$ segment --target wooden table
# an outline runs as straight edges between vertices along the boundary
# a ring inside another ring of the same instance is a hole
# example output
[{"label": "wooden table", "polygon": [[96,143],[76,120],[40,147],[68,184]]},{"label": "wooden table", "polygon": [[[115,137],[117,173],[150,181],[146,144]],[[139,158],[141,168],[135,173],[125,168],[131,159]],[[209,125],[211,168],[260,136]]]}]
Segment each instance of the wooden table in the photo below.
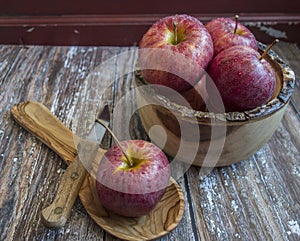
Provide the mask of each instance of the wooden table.
[{"label": "wooden table", "polygon": [[[99,87],[106,88],[105,97],[112,108],[133,86],[133,77],[132,73],[119,77],[115,74],[111,74],[106,78],[98,77],[102,80],[96,85],[86,79],[101,64],[109,60],[112,73],[126,72],[126,68],[134,66],[136,58],[135,51],[137,47],[76,47],[42,46],[0,46],[0,138],[1,142],[0,153],[0,240],[118,240],[97,226],[87,213],[78,198],[66,226],[59,229],[48,229],[42,224],[40,213],[42,209],[51,203],[66,165],[56,154],[16,123],[11,117],[10,110],[16,104],[23,101],[32,100],[42,102],[68,127],[75,132],[79,132],[79,120],[85,110],[85,103],[101,93]],[[184,214],[179,226],[161,240],[300,240],[300,234],[300,88],[298,80],[293,96],[279,127],[270,140],[255,154],[248,159],[227,167],[216,168],[205,178],[198,178],[199,167],[192,167],[178,181],[183,191],[186,204]],[[299,79],[300,73],[300,52],[297,45],[281,42],[274,49],[281,57],[287,61]],[[130,130],[133,138],[147,138],[137,114],[132,119]],[[118,56],[125,51],[130,51],[126,61],[120,61]],[[107,135],[102,144],[108,148],[112,140]]]}]

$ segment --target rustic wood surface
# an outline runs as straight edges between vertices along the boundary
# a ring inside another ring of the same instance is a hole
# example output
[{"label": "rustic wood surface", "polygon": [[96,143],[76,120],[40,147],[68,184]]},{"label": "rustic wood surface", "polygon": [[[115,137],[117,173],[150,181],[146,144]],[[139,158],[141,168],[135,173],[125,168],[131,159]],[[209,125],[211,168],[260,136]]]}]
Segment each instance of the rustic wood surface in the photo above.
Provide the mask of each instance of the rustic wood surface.
[{"label": "rustic wood surface", "polygon": [[[126,108],[120,113],[114,113],[113,108],[126,92],[132,95],[133,79],[132,72],[123,76],[105,74],[106,69],[101,69],[101,81],[86,81],[90,74],[100,64],[108,60],[111,70],[116,73],[133,66],[136,58],[135,47],[88,47],[4,46],[0,47],[0,142],[0,240],[103,240],[107,241],[118,240],[98,226],[91,218],[78,197],[72,210],[71,215],[65,226],[59,229],[49,229],[42,224],[41,211],[52,202],[66,165],[64,161],[37,138],[18,125],[11,116],[10,109],[21,101],[33,100],[41,102],[69,128],[76,133],[82,133],[82,122],[86,121],[85,125],[90,125],[84,113],[96,113],[99,105],[89,105],[94,97],[103,94],[103,87],[107,90],[103,99],[109,102],[112,112],[112,120],[128,115]],[[184,194],[185,204],[184,215],[179,225],[161,240],[299,240],[300,236],[300,101],[300,84],[297,80],[293,96],[280,125],[270,140],[256,153],[248,159],[227,167],[215,168],[207,177],[199,178],[199,167],[191,167],[178,182]],[[288,62],[299,78],[300,75],[300,52],[296,44],[280,43],[275,48],[276,52]],[[135,113],[131,120],[129,130],[132,138],[148,138],[140,123],[139,116]],[[131,51],[126,62],[111,57],[117,56],[126,51]],[[102,143],[104,149],[109,147],[112,139],[107,135]],[[135,105],[129,101],[127,105]]]}]

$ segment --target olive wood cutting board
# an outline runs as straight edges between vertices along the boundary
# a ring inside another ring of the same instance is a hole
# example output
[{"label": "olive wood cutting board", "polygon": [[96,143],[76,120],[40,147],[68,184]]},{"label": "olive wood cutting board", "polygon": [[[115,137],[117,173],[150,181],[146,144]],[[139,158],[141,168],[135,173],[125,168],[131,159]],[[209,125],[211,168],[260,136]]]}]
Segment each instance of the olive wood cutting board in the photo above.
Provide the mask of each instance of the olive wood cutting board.
[{"label": "olive wood cutting board", "polygon": [[[179,223],[183,215],[184,209],[184,198],[181,190],[176,181],[172,178],[165,194],[156,207],[148,215],[135,218],[129,218],[120,216],[105,210],[99,201],[95,186],[95,180],[92,176],[88,174],[83,182],[79,192],[79,196],[86,210],[93,220],[102,228],[116,237],[127,240],[149,240],[158,238],[165,235],[176,227]],[[11,111],[13,117],[22,127],[36,136],[45,144],[58,154],[68,165],[77,157],[77,150],[74,143],[74,139],[75,135],[41,103],[29,101],[27,102],[22,102],[14,106]],[[96,164],[94,168],[98,168]]]}]

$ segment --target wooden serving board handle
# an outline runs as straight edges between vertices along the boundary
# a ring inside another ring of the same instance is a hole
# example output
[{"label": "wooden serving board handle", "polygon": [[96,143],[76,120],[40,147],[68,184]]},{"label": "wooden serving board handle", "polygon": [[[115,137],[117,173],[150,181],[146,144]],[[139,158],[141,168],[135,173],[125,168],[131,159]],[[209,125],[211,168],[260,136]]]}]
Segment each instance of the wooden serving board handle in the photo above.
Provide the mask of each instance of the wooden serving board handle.
[{"label": "wooden serving board handle", "polygon": [[87,171],[77,156],[77,150],[74,143],[73,137],[73,133],[60,121],[41,103],[28,101],[30,102],[23,102],[13,107],[11,112],[15,120],[24,128],[36,136],[44,143],[61,156],[62,159],[70,165],[64,173],[55,197],[53,203],[42,211],[42,219],[45,225],[49,227],[62,227],[66,222],[69,216],[74,203],[78,195],[81,185],[87,174]]},{"label": "wooden serving board handle", "polygon": [[77,156],[77,149],[74,142],[74,135],[71,130],[66,127],[61,121],[50,112],[50,110],[41,103],[37,102],[30,101],[26,102],[22,102],[14,106],[11,111],[12,115],[18,124],[31,133],[39,138],[40,140],[54,151],[68,164]]}]

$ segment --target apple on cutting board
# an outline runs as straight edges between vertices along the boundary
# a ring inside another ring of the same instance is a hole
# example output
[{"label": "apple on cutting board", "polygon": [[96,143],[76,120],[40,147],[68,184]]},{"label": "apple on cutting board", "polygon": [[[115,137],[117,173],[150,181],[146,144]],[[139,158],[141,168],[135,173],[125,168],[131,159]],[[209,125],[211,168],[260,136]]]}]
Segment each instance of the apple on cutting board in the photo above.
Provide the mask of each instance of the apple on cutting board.
[{"label": "apple on cutting board", "polygon": [[171,88],[179,92],[185,91],[193,87],[199,80],[203,74],[203,70],[207,67],[213,56],[213,43],[210,35],[206,28],[197,18],[183,14],[168,16],[161,19],[154,23],[143,36],[139,44],[139,56],[138,63],[141,69],[142,76],[147,83],[152,84],[160,84]]},{"label": "apple on cutting board", "polygon": [[238,22],[238,15],[236,15],[234,20],[230,18],[215,18],[205,24],[206,28],[211,35],[214,47],[214,57],[222,51],[230,47],[237,45],[242,45],[249,46],[258,51],[257,41],[253,33],[245,26]]},{"label": "apple on cutting board", "polygon": [[101,160],[97,174],[96,188],[100,201],[105,208],[117,214],[128,217],[135,217],[145,215],[153,209],[163,196],[169,183],[170,177],[170,167],[169,162],[164,152],[152,143],[142,140],[127,140],[119,143],[111,147],[105,154]]}]

